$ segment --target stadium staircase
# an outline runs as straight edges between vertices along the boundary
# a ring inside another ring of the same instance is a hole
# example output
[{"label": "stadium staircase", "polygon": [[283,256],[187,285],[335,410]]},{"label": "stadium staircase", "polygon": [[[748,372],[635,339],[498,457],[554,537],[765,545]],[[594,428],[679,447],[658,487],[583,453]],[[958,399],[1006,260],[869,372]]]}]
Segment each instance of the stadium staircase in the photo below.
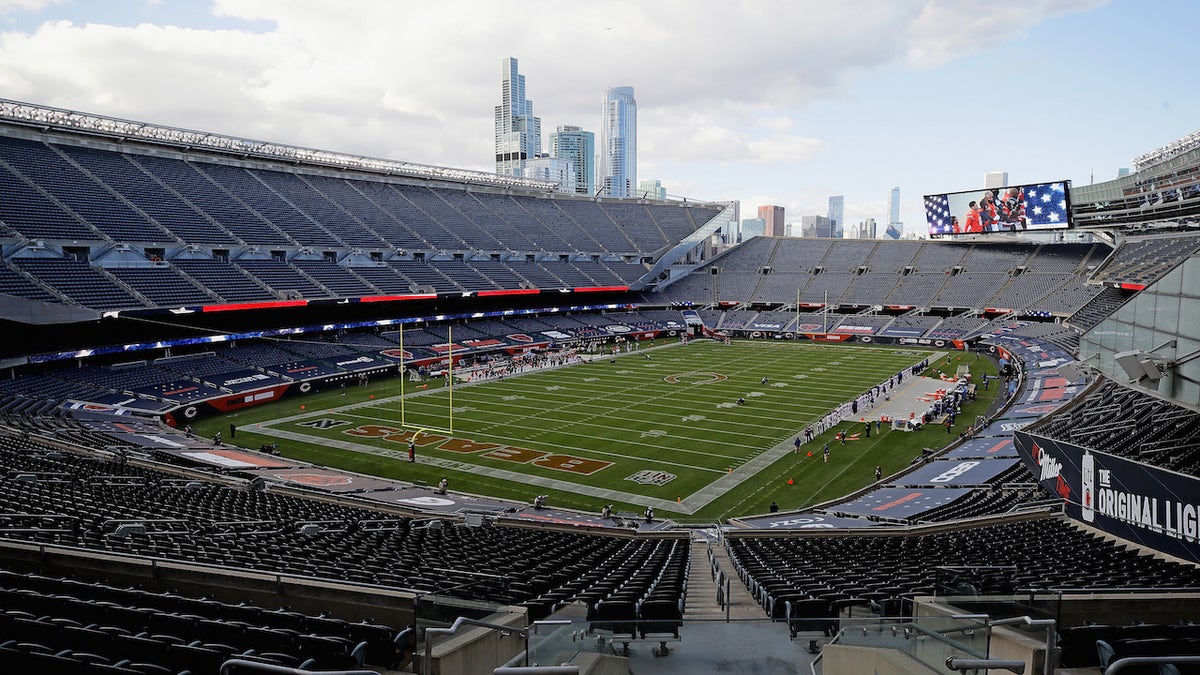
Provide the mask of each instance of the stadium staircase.
[{"label": "stadium staircase", "polygon": [[1066,324],[1082,331],[1090,329],[1112,314],[1137,293],[1136,291],[1109,286],[1105,286],[1098,294],[1066,320]]},{"label": "stadium staircase", "polygon": [[[751,293],[744,299],[749,301],[759,297],[759,293],[766,280],[766,274],[759,274],[758,278]],[[767,266],[769,267],[779,246],[779,241],[777,238],[772,244],[770,249],[764,257]]]},{"label": "stadium staircase", "polygon": [[[708,554],[709,544],[704,540],[694,539],[691,544],[689,586],[683,616],[685,621],[713,621],[726,619],[726,610],[719,601],[717,584],[711,571],[713,567]],[[764,619],[762,606],[753,599],[745,585],[734,574],[734,566],[723,543],[717,542],[712,544],[713,560],[731,581],[728,585],[729,597],[729,616],[730,620]]]}]

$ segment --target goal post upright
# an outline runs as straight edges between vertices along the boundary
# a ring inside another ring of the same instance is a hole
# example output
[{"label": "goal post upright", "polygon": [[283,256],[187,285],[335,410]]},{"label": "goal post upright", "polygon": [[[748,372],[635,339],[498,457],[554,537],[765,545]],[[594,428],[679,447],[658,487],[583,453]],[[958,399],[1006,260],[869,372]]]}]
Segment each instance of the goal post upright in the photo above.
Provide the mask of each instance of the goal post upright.
[{"label": "goal post upright", "polygon": [[404,323],[399,323],[398,340],[400,368],[400,421],[401,427],[406,426],[405,419],[405,404],[404,381],[408,375],[404,365],[404,348],[403,329]]},{"label": "goal post upright", "polygon": [[[448,349],[448,363],[446,367],[448,402],[448,427],[434,427],[420,421],[423,416],[418,413],[418,422],[410,424],[407,419],[406,408],[406,393],[404,382],[409,374],[405,362],[404,323],[399,323],[398,344],[400,355],[399,421],[401,429],[417,429],[417,434],[434,431],[453,435],[453,387],[454,383],[453,370],[453,355],[452,328],[448,328],[448,337],[450,341]],[[428,383],[421,386],[428,387]]]}]

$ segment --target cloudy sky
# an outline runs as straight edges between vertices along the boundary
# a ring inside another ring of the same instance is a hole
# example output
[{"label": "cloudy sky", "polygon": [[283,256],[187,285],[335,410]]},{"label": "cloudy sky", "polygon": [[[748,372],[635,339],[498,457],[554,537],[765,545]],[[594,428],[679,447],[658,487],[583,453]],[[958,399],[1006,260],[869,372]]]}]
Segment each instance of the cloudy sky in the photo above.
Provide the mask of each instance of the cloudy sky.
[{"label": "cloudy sky", "polygon": [[639,105],[639,178],[660,178],[670,194],[708,200],[739,199],[745,219],[761,204],[784,204],[788,221],[826,211],[828,195],[845,194],[847,222],[873,217],[884,223],[889,189],[902,188],[902,218],[910,229],[924,229],[921,194],[979,188],[985,171],[1007,170],[1013,183],[1069,178],[1077,184],[1111,179],[1132,157],[1200,129],[1200,75],[1192,59],[1200,3],[1186,0],[613,0],[506,3],[474,0],[0,0],[0,96],[34,103],[324,149],[484,171],[494,170],[492,112],[500,97],[500,60],[516,56],[545,132],[567,123],[598,130],[602,90],[617,85],[634,86]]}]

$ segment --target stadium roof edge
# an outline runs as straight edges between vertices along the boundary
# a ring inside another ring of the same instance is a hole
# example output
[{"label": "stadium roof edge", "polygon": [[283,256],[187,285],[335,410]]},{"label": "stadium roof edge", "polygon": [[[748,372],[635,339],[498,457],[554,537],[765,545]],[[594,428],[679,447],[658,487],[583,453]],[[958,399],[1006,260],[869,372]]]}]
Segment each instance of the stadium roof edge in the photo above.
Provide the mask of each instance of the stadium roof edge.
[{"label": "stadium roof edge", "polygon": [[5,126],[25,128],[39,133],[56,132],[67,135],[96,137],[119,144],[128,141],[160,146],[179,152],[201,151],[228,156],[236,160],[254,159],[430,181],[437,181],[504,190],[516,189],[562,199],[581,199],[591,201],[707,207],[721,206],[723,202],[672,195],[666,200],[642,198],[620,198],[583,195],[556,191],[558,183],[499,175],[493,173],[364,156],[167,126],[84,112],[39,105],[0,97],[0,130]]},{"label": "stadium roof edge", "polygon": [[296,162],[419,178],[488,184],[499,187],[544,191],[553,191],[556,183],[498,175],[491,173],[362,156],[166,126],[0,98],[0,122],[45,130],[132,140],[177,148],[200,149],[223,154]]},{"label": "stadium roof edge", "polygon": [[1200,131],[1195,131],[1166,145],[1133,158],[1132,163],[1135,172],[1143,171],[1153,167],[1158,164],[1200,147]]}]

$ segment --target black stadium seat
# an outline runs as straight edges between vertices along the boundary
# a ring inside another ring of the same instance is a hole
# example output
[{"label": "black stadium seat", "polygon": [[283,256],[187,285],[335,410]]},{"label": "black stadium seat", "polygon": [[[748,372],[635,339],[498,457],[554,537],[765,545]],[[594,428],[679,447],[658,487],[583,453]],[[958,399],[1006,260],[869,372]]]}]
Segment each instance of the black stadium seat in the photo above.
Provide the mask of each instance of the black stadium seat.
[{"label": "black stadium seat", "polygon": [[[688,537],[642,532],[627,537],[568,527],[466,526],[447,518],[440,528],[343,500],[234,485],[261,475],[235,466],[214,467],[207,442],[163,428],[156,418],[170,414],[175,422],[290,392],[395,370],[400,334],[375,320],[405,313],[394,296],[414,296],[403,346],[420,360],[438,361],[442,342],[517,350],[530,342],[608,339],[623,331],[681,331],[686,306],[710,328],[756,337],[830,332],[944,342],[994,333],[1077,354],[1081,335],[1200,250],[1196,233],[1114,238],[1122,244],[1019,241],[900,241],[762,237],[680,262],[656,278],[665,253],[713,231],[724,205],[566,195],[486,176],[429,179],[428,167],[370,169],[370,161],[274,160],[263,154],[151,139],[9,123],[0,124],[0,290],[16,319],[44,354],[7,354],[9,369],[0,387],[0,535],[20,548],[64,547],[78,557],[123,555],[445,596],[470,606],[519,605],[536,621],[572,603],[585,602],[591,629],[644,639],[681,636],[691,553]],[[1094,535],[1059,515],[975,526],[946,522],[1007,512],[1044,498],[1021,464],[920,518],[945,524],[929,529],[769,536],[733,531],[723,538],[737,573],[768,619],[799,630],[835,634],[844,615],[912,613],[913,597],[943,591],[1015,594],[1062,586],[1095,592],[1200,587],[1200,570]],[[393,627],[330,615],[245,604],[11,570],[0,565],[0,666],[5,672],[216,673],[229,657],[294,668],[395,667],[406,650]],[[1200,412],[1100,377],[1092,391],[1043,422],[1039,433],[1175,471],[1200,475]],[[1195,626],[1179,625],[1070,626],[1059,631],[1064,667],[1097,667],[1102,643],[1112,656],[1192,652],[1200,642]],[[1136,177],[1114,211],[1147,207],[1154,178]],[[942,566],[988,566],[1007,571],[943,583]],[[1175,195],[1193,211],[1196,167],[1188,166]],[[602,311],[578,311],[574,291],[591,291]],[[288,339],[261,339],[255,331],[305,325]],[[1099,204],[1079,207],[1097,217],[1113,215]],[[479,319],[429,320],[440,313]],[[208,342],[211,330],[235,332]],[[186,344],[155,344],[184,335]]]}]

